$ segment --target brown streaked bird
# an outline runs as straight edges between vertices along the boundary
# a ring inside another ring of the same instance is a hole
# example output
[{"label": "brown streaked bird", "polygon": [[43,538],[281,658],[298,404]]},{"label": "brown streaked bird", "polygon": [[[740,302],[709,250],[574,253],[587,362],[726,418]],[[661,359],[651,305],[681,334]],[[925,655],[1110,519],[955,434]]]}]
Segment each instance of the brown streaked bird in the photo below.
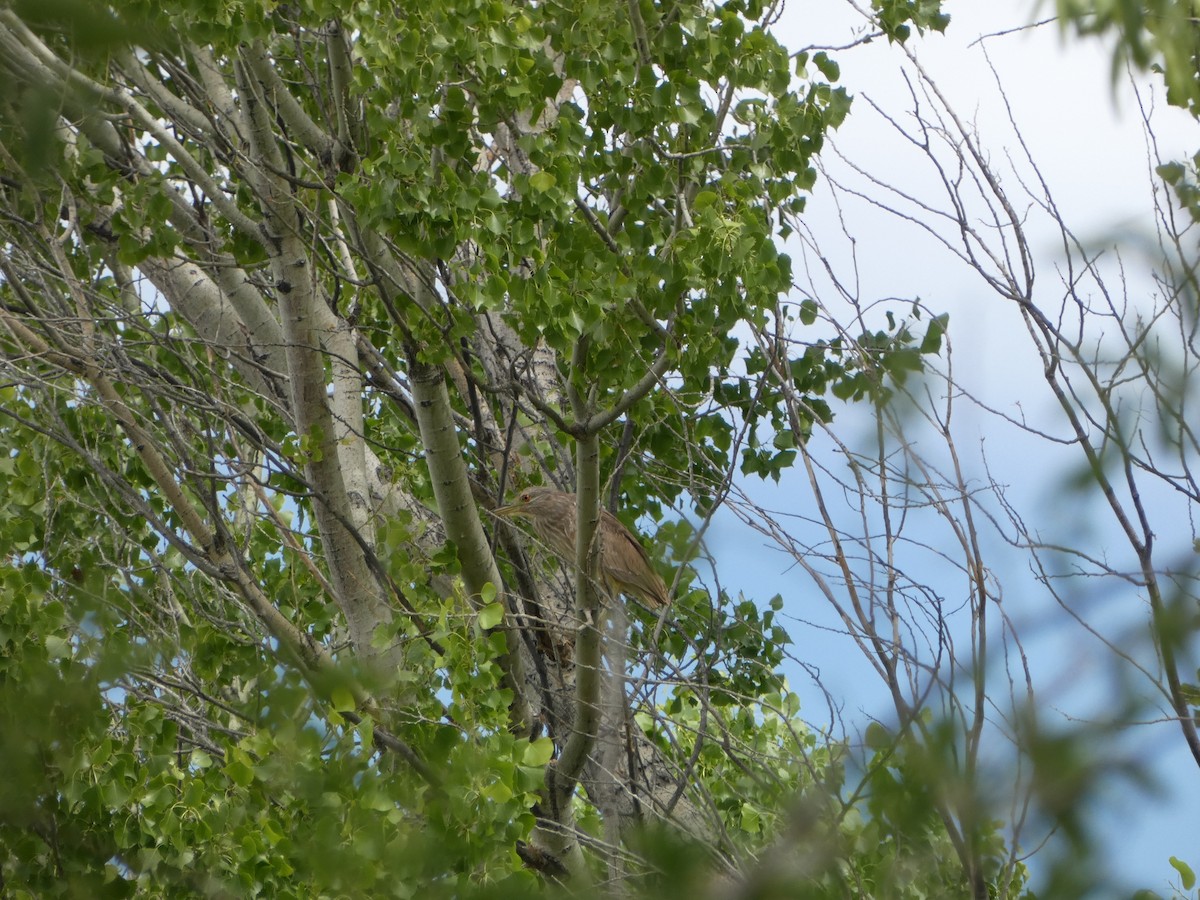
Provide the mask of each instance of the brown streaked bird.
[{"label": "brown streaked bird", "polygon": [[[599,572],[606,593],[612,596],[622,593],[637,598],[649,607],[660,608],[667,606],[670,601],[665,583],[652,566],[645,550],[635,536],[608,510],[601,508],[597,530],[600,543]],[[521,492],[514,503],[497,508],[493,512],[500,517],[529,519],[537,536],[557,555],[571,566],[575,561],[576,516],[577,502],[575,494],[546,487],[530,487]]]}]

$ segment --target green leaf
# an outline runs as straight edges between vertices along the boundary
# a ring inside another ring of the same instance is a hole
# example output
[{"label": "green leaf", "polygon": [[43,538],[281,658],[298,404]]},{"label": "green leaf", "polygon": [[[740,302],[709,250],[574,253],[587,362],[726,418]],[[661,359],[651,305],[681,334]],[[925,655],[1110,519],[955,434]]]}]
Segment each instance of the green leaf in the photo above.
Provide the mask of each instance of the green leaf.
[{"label": "green leaf", "polygon": [[1182,164],[1178,162],[1169,162],[1157,166],[1155,169],[1156,173],[1167,183],[1171,185],[1176,185],[1185,177],[1186,171]]},{"label": "green leaf", "polygon": [[497,602],[492,602],[481,608],[478,613],[477,620],[480,628],[487,630],[494,628],[500,624],[504,617],[504,609],[503,605]]},{"label": "green leaf", "polygon": [[920,354],[935,354],[940,351],[948,320],[948,314],[944,313],[931,319],[920,347]]},{"label": "green leaf", "polygon": [[532,190],[541,193],[548,191],[558,183],[555,174],[542,170],[529,177],[529,184]]},{"label": "green leaf", "polygon": [[531,741],[525,749],[521,761],[528,766],[544,766],[551,760],[554,750],[553,741],[548,737],[541,737],[534,741]]},{"label": "green leaf", "polygon": [[818,308],[816,303],[811,299],[806,299],[800,303],[799,312],[799,318],[803,325],[812,325],[816,320],[818,313]]},{"label": "green leaf", "polygon": [[741,809],[741,828],[748,833],[757,834],[762,830],[763,824],[760,812],[748,803],[743,803]]},{"label": "green leaf", "polygon": [[893,739],[891,734],[886,727],[876,722],[872,722],[867,728],[865,736],[865,742],[867,747],[872,750],[877,752],[887,749],[891,746]]},{"label": "green leaf", "polygon": [[1179,872],[1181,879],[1181,883],[1184,890],[1190,890],[1196,885],[1196,877],[1190,866],[1175,856],[1171,856],[1169,859],[1169,864]]},{"label": "green leaf", "polygon": [[350,690],[343,686],[338,686],[331,691],[330,698],[330,702],[333,708],[339,712],[346,712],[353,711],[357,705],[353,694]]},{"label": "green leaf", "polygon": [[245,754],[237,750],[234,757],[221,771],[239,787],[247,787],[254,782],[254,770]]},{"label": "green leaf", "polygon": [[513,797],[513,790],[505,781],[497,781],[485,787],[481,793],[485,797],[493,803],[498,804],[505,803]]},{"label": "green leaf", "polygon": [[840,66],[823,51],[815,54],[813,58],[813,63],[824,76],[831,81],[837,81],[840,76]]}]

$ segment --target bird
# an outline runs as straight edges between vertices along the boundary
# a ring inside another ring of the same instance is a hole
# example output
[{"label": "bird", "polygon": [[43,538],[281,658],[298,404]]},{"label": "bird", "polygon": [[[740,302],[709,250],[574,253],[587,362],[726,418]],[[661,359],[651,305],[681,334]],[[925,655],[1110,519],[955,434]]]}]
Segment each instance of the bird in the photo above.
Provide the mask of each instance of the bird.
[{"label": "bird", "polygon": [[[643,546],[618,518],[602,507],[597,528],[599,544],[599,573],[606,593],[613,597],[620,593],[637,598],[650,608],[665,608],[671,601],[664,581],[654,569]],[[534,532],[559,557],[571,565],[575,560],[577,499],[575,494],[546,487],[530,487],[520,493],[515,502],[492,510],[495,515],[509,519],[524,518],[531,522]]]}]

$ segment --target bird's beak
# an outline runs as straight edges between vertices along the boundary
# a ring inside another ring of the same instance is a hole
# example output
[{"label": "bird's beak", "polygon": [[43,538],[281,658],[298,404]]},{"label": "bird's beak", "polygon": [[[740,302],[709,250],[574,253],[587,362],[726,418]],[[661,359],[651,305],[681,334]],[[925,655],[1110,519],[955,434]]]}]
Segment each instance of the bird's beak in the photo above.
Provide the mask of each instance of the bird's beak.
[{"label": "bird's beak", "polygon": [[511,504],[495,508],[492,512],[496,516],[504,518],[510,518],[514,516],[519,516],[524,507],[520,504]]}]

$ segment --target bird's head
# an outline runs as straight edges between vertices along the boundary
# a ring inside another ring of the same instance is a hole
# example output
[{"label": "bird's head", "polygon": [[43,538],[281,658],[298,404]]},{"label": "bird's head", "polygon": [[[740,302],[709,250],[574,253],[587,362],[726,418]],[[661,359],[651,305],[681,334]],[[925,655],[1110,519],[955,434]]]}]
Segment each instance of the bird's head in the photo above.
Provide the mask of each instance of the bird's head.
[{"label": "bird's head", "polygon": [[554,513],[560,509],[574,511],[574,497],[548,487],[530,487],[522,491],[513,503],[496,508],[493,512],[497,516],[507,518],[522,518],[537,519]]}]

